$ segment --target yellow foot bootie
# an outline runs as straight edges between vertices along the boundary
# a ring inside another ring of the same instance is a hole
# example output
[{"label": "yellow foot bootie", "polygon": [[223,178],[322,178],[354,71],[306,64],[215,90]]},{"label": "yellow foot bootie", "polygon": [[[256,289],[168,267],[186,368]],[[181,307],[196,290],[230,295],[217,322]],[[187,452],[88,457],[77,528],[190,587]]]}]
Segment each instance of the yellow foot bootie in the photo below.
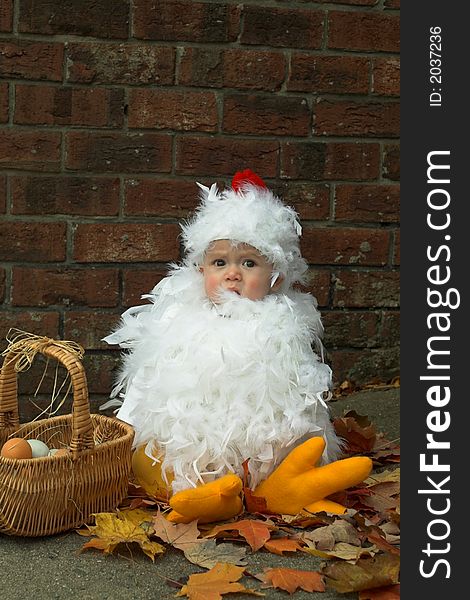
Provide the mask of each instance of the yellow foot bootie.
[{"label": "yellow foot bootie", "polygon": [[169,520],[176,523],[188,523],[196,519],[201,523],[208,523],[231,518],[242,512],[243,506],[241,497],[242,483],[240,478],[232,473],[214,481],[192,488],[171,495],[171,477],[167,486],[162,476],[160,463],[156,462],[145,454],[145,444],[135,450],[132,457],[132,470],[137,481],[151,497],[169,503],[173,510],[164,516]]},{"label": "yellow foot bootie", "polygon": [[269,511],[280,514],[296,515],[304,508],[311,512],[318,512],[325,511],[336,514],[343,514],[347,509],[343,506],[325,498],[329,495],[358,484],[368,477],[372,468],[372,461],[366,457],[353,457],[341,460],[319,467],[315,466],[322,455],[325,445],[323,438],[313,437],[293,450],[289,454],[265,481],[261,483],[254,491],[254,495],[265,498]]}]

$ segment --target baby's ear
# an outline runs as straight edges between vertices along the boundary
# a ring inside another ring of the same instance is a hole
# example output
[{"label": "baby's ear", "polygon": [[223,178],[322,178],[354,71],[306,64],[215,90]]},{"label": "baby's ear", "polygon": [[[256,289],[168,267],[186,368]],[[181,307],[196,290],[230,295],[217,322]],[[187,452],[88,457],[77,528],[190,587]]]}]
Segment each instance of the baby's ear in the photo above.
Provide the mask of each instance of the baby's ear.
[{"label": "baby's ear", "polygon": [[271,291],[277,291],[281,286],[284,280],[285,279],[283,275],[277,272],[273,272],[271,282]]}]

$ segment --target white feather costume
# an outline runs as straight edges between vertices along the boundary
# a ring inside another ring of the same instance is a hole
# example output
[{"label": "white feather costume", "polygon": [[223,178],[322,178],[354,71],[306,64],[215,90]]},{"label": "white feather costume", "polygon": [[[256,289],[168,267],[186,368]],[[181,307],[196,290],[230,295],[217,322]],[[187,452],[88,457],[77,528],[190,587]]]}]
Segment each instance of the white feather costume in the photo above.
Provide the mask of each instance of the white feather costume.
[{"label": "white feather costume", "polygon": [[[122,398],[117,416],[135,427],[135,446],[147,444],[146,453],[162,463],[162,474],[173,472],[173,493],[232,471],[242,476],[242,463],[250,458],[251,484],[253,488],[268,475],[294,447],[312,436],[323,436],[327,444],[322,460],[329,462],[338,458],[339,443],[331,424],[325,399],[330,395],[331,371],[311,347],[321,348],[322,327],[315,300],[311,295],[292,291],[291,280],[299,280],[305,264],[298,250],[290,253],[275,250],[284,263],[269,258],[286,279],[289,257],[297,263],[287,287],[260,300],[251,300],[230,292],[223,293],[218,304],[214,304],[205,294],[203,277],[197,266],[198,260],[188,247],[188,232],[196,228],[201,219],[199,214],[195,220],[184,228],[189,258],[160,282],[148,297],[150,304],[131,308],[123,314],[119,329],[104,340],[128,350],[113,395]],[[229,234],[210,230],[210,219],[200,231],[209,230],[207,239],[199,242],[199,254],[209,241]],[[234,239],[253,245],[256,229],[251,238],[242,231]],[[299,225],[291,236],[288,243],[295,248]],[[221,197],[211,197],[206,187],[202,200],[217,201]],[[281,218],[281,228],[287,220]],[[259,249],[268,254],[267,247]]]}]

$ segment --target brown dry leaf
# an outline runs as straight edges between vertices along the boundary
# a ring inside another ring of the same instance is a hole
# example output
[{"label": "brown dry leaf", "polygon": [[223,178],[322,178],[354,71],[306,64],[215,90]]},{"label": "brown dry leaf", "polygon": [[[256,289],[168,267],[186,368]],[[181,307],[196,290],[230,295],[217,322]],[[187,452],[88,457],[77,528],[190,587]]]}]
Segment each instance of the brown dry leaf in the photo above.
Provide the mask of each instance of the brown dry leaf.
[{"label": "brown dry leaf", "polygon": [[372,485],[367,488],[372,494],[369,496],[362,498],[362,503],[367,506],[380,513],[384,512],[391,509],[395,509],[399,502],[399,498],[397,498],[400,492],[400,483],[397,481],[387,481]]},{"label": "brown dry leaf", "polygon": [[386,539],[385,533],[376,525],[369,525],[365,518],[357,512],[354,519],[357,523],[362,534],[370,542],[386,552],[396,555],[400,555],[400,550],[389,543]]},{"label": "brown dry leaf", "polygon": [[192,563],[208,569],[212,568],[218,563],[229,563],[229,564],[246,566],[244,560],[246,556],[246,547],[240,547],[238,548],[231,544],[225,543],[217,544],[215,540],[206,540],[198,544],[195,544],[184,550],[185,557]]},{"label": "brown dry leaf", "polygon": [[387,586],[379,588],[372,589],[361,591],[359,594],[359,600],[400,600],[400,586],[398,583],[397,585]]},{"label": "brown dry leaf", "polygon": [[375,485],[379,483],[388,482],[400,482],[400,468],[399,468],[385,470],[379,473],[374,473],[369,476],[364,482],[367,486],[371,486]]},{"label": "brown dry leaf", "polygon": [[385,533],[385,538],[387,542],[394,545],[400,543],[400,529],[397,523],[391,521],[383,524],[378,527]]},{"label": "brown dry leaf", "polygon": [[312,542],[307,541],[307,547],[303,549],[306,552],[315,556],[328,559],[335,558],[347,561],[351,561],[355,562],[365,556],[374,556],[379,551],[377,547],[373,545],[367,548],[364,548],[356,546],[343,542],[336,543],[331,550],[325,551],[318,550]]},{"label": "brown dry leaf", "polygon": [[242,576],[244,571],[244,567],[238,567],[232,564],[218,563],[209,571],[204,573],[190,575],[188,581],[176,595],[179,596],[186,596],[192,600],[220,600],[223,594],[241,592],[260,596],[264,595],[246,588],[238,581]]},{"label": "brown dry leaf", "polygon": [[[156,542],[150,541],[147,531],[138,523],[139,519],[135,513],[137,511],[124,511],[118,514],[114,513],[99,513],[95,515],[95,526],[87,526],[89,531],[88,535],[93,535],[97,537],[88,542],[82,547],[81,551],[86,549],[93,548],[100,550],[107,554],[113,552],[119,544],[129,544],[134,543],[138,544],[146,555],[154,562],[156,554],[161,554],[165,552],[165,548]],[[83,530],[79,533],[86,535]]]},{"label": "brown dry leaf", "polygon": [[375,426],[370,421],[367,416],[360,415],[354,411],[348,411],[343,417],[335,419],[333,423],[337,434],[347,442],[347,447],[346,451],[353,454],[361,454],[370,452],[373,448],[375,444],[377,432]]},{"label": "brown dry leaf", "polygon": [[178,549],[185,550],[194,545],[203,542],[199,537],[200,533],[197,526],[197,521],[193,521],[188,524],[176,524],[169,521],[163,516],[161,512],[159,512],[153,519],[153,526],[156,536],[160,538],[163,542],[167,543]]},{"label": "brown dry leaf", "polygon": [[264,545],[264,548],[270,552],[279,555],[283,555],[284,552],[295,552],[303,549],[302,548],[297,540],[286,538],[288,537],[282,537],[268,540]]},{"label": "brown dry leaf", "polygon": [[372,558],[359,559],[356,564],[343,561],[329,563],[322,569],[322,573],[327,577],[327,584],[332,586],[337,592],[342,593],[353,592],[397,584],[399,580],[399,576],[400,560],[398,556],[390,554],[379,554]]},{"label": "brown dry leaf", "polygon": [[286,591],[292,594],[299,588],[309,592],[325,592],[325,585],[321,573],[314,571],[303,571],[294,569],[282,568],[277,568],[269,569],[264,569],[264,573],[255,576],[264,583],[263,588],[278,588]]},{"label": "brown dry leaf", "polygon": [[361,541],[354,526],[350,523],[342,519],[338,519],[330,525],[318,528],[312,531],[300,534],[301,539],[310,541],[315,543],[318,550],[323,550],[325,551],[332,550],[335,544],[339,542],[343,542],[357,546],[361,546]]},{"label": "brown dry leaf", "polygon": [[229,531],[237,531],[249,544],[253,552],[259,550],[271,536],[270,530],[274,527],[266,525],[264,521],[248,519],[235,522],[219,525],[213,528],[205,537],[214,537],[221,533]]}]

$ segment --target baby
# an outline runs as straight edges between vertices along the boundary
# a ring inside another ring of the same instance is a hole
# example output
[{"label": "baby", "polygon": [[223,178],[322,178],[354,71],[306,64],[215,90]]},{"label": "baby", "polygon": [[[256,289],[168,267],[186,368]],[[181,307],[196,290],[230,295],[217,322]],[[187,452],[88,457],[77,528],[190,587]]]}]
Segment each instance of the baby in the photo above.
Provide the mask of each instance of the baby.
[{"label": "baby", "polygon": [[[209,521],[233,516],[241,510],[240,492],[244,461],[249,460],[250,487],[266,499],[269,511],[294,513],[338,490],[360,482],[370,472],[370,459],[350,459],[315,469],[315,462],[329,463],[339,457],[340,445],[332,426],[326,403],[331,385],[331,369],[322,361],[321,322],[313,296],[294,290],[293,284],[301,282],[308,267],[299,250],[300,227],[295,211],[276,198],[259,177],[248,170],[235,175],[231,188],[220,193],[214,184],[210,189],[200,185],[203,197],[194,217],[182,226],[185,259],[146,296],[152,304],[131,308],[123,314],[120,328],[104,340],[128,349],[113,395],[119,394],[122,404],[116,416],[135,427],[134,472],[141,483],[160,498],[164,489],[173,494],[170,504],[177,510],[172,519]],[[333,512],[342,512],[343,508],[333,503],[321,506]],[[329,484],[318,488],[317,471]],[[207,495],[225,506],[206,505]],[[304,496],[295,499],[296,490],[308,487]],[[282,497],[289,493],[292,507],[285,505]],[[289,487],[285,478],[300,477]]]}]

